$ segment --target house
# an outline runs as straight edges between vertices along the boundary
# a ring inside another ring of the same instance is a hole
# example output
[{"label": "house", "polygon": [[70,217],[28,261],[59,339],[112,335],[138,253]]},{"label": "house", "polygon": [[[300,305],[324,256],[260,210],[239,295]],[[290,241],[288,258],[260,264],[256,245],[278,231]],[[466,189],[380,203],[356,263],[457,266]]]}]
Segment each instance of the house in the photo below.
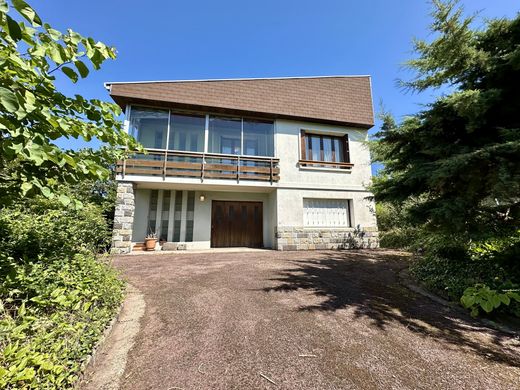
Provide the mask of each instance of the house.
[{"label": "house", "polygon": [[371,180],[371,166],[369,152],[365,144],[367,132],[374,125],[370,76],[330,76],[326,77],[305,77],[143,82],[111,82],[105,84],[112,98],[126,112],[125,127],[147,150],[146,154],[136,153],[117,164],[118,185],[113,237],[113,253],[126,253],[141,246],[148,232],[156,232],[163,249],[201,249],[213,247],[263,247],[281,250],[331,249],[356,246],[376,247],[378,243],[375,206],[367,187]]}]

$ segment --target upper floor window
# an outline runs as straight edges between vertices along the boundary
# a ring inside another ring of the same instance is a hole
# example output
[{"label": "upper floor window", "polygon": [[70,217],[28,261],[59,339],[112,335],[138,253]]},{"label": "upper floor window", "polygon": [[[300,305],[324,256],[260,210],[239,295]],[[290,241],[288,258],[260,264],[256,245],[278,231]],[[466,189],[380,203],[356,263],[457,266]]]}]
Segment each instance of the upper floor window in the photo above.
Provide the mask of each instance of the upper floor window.
[{"label": "upper floor window", "polygon": [[259,120],[240,118],[230,118],[215,116],[209,116],[209,139],[208,152],[213,153],[255,156],[274,156],[274,125],[272,121]]},{"label": "upper floor window", "polygon": [[305,166],[312,166],[345,169],[350,169],[354,164],[350,164],[348,135],[340,136],[307,132],[303,130],[301,132],[301,154],[300,165]]},{"label": "upper floor window", "polygon": [[146,148],[159,149],[166,149],[167,136],[168,130],[168,124],[169,110],[160,110],[138,107],[132,107],[131,111],[130,126],[130,134]]},{"label": "upper floor window", "polygon": [[204,152],[205,132],[205,123],[206,119],[204,115],[189,115],[172,113],[170,117],[170,126],[169,145],[168,149],[173,150],[196,152]]},{"label": "upper floor window", "polygon": [[[130,115],[130,133],[147,149],[163,149],[194,152],[204,152],[205,150],[209,153],[274,157],[274,125],[272,121],[197,114],[182,114],[164,110],[131,106]],[[206,119],[209,123],[207,145],[205,145]]]}]

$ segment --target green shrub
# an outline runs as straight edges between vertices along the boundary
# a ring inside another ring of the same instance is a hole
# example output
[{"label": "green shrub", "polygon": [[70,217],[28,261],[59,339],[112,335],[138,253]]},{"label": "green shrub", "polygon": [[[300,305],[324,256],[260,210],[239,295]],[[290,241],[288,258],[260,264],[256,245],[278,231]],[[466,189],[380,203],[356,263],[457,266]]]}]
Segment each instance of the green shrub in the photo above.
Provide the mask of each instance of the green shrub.
[{"label": "green shrub", "polygon": [[520,289],[520,265],[518,261],[520,250],[520,231],[513,235],[471,243],[466,249],[456,241],[446,238],[444,242],[439,238],[433,240],[434,244],[429,250],[427,254],[421,257],[412,265],[411,270],[415,277],[425,283],[428,288],[455,301],[459,301],[475,315],[479,314],[480,310],[486,313],[507,313],[520,317],[520,303],[516,299],[516,294]]},{"label": "green shrub", "polygon": [[17,261],[4,255],[0,255],[0,354],[0,388],[53,389],[71,388],[76,379],[82,362],[90,354],[95,343],[121,303],[123,283],[117,278],[116,272],[102,260],[97,259],[92,255],[78,254],[72,257],[56,258],[45,261]]},{"label": "green shrub", "polygon": [[82,363],[91,352],[94,345],[117,310],[123,298],[123,284],[105,258],[96,254],[109,243],[109,228],[100,206],[84,200],[82,208],[70,207],[40,197],[0,210],[0,388],[16,389],[58,389],[71,388],[78,376]]},{"label": "green shrub", "polygon": [[66,207],[58,202],[41,198],[37,198],[21,204],[14,205],[9,208],[0,210],[0,251],[15,258],[26,258],[33,259],[39,256],[45,259],[51,257],[70,256],[77,252],[86,253],[92,253],[106,247],[110,240],[110,232],[100,206],[85,202],[82,208]]}]

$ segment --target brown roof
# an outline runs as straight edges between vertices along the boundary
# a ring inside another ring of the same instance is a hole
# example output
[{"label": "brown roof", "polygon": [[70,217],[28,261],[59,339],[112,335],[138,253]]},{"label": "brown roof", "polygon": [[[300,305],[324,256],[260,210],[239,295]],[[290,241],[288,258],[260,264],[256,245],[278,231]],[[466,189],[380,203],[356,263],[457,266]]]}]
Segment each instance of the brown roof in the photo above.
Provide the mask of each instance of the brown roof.
[{"label": "brown roof", "polygon": [[250,114],[283,118],[294,118],[350,125],[366,128],[371,128],[374,124],[370,76],[330,76],[320,77],[211,80],[105,83],[113,99],[123,108],[130,103],[155,105],[191,109],[201,109],[219,112]]}]

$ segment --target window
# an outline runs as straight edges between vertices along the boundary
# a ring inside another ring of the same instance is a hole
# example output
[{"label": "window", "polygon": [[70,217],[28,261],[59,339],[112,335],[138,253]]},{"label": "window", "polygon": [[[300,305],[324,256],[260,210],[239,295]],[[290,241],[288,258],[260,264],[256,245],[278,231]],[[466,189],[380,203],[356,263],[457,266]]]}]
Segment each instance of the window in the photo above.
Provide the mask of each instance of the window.
[{"label": "window", "polygon": [[168,129],[168,120],[169,112],[166,110],[160,110],[136,107],[132,107],[130,117],[130,134],[146,148],[165,149]]},{"label": "window", "polygon": [[[303,132],[302,130],[301,135],[301,163],[304,165],[329,166],[335,167],[350,166],[349,161],[348,136],[336,136]],[[313,162],[326,163],[330,163],[328,164],[313,164]],[[338,164],[330,164],[331,163],[340,163]]]},{"label": "window", "polygon": [[244,154],[254,156],[274,156],[274,127],[273,122],[256,120],[243,119],[243,138]]},{"label": "window", "polygon": [[303,202],[304,212],[304,226],[315,227],[351,227],[351,200],[345,199],[324,199],[304,198]]},{"label": "window", "polygon": [[169,144],[168,149],[173,150],[197,152],[204,152],[205,123],[206,119],[204,115],[189,115],[171,114],[170,119],[170,127]]},{"label": "window", "polygon": [[242,126],[240,118],[228,118],[211,116],[209,120],[209,140],[208,151],[211,153],[215,153],[232,154],[237,155],[241,154],[241,128]]},{"label": "window", "polygon": [[208,152],[215,153],[256,156],[274,156],[274,125],[272,121],[236,118],[230,118],[210,116],[209,121],[209,137]]}]

